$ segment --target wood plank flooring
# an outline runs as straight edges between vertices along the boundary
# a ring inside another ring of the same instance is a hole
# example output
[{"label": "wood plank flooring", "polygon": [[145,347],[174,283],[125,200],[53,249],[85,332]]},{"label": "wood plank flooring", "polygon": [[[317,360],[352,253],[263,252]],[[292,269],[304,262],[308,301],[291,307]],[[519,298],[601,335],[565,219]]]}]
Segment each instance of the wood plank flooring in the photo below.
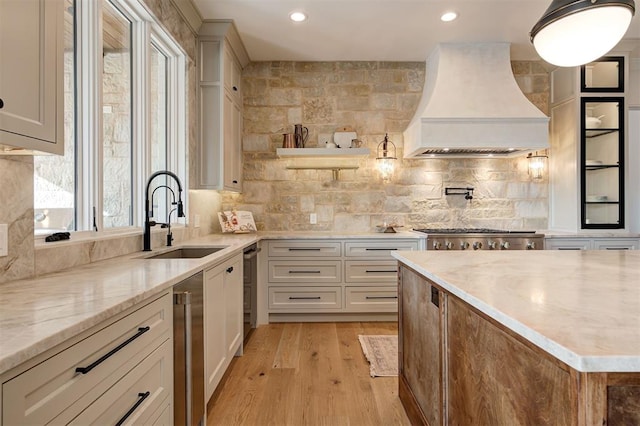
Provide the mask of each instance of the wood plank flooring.
[{"label": "wood plank flooring", "polygon": [[208,405],[207,426],[261,426],[265,425],[320,426],[348,425],[352,426],[403,425],[410,424],[398,397],[398,377],[370,377],[368,363],[362,352],[358,338],[358,334],[397,334],[397,322],[355,322],[350,323],[278,323],[261,326],[255,329],[245,345],[243,356],[234,359]]}]

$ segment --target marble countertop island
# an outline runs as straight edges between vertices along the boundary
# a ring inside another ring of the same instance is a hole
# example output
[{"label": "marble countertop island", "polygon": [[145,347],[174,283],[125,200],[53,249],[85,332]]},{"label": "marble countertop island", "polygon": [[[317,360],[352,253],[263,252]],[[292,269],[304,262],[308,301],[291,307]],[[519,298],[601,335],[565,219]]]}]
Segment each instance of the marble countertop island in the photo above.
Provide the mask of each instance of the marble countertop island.
[{"label": "marble countertop island", "polygon": [[445,252],[429,251],[392,253],[398,260],[475,308],[508,328],[579,372],[640,372],[640,251],[538,251],[483,251],[471,252],[457,251]]}]

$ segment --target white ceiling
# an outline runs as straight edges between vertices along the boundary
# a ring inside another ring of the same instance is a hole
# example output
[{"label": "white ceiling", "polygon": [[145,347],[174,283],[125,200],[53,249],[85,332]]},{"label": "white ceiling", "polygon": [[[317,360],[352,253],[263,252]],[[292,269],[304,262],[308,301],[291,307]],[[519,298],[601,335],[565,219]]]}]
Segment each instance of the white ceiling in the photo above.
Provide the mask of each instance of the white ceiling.
[{"label": "white ceiling", "polygon": [[[512,43],[512,60],[539,59],[528,38],[529,31],[550,4],[550,0],[291,0],[192,0],[203,19],[230,19],[234,21],[252,61],[277,60],[316,61],[368,60],[381,61],[424,61],[435,45],[440,42],[508,41]],[[637,11],[625,38],[640,39],[640,11]],[[287,16],[294,10],[303,10],[310,18],[302,23],[293,23]],[[444,24],[439,18],[442,13],[454,9],[459,15],[458,20]]]}]

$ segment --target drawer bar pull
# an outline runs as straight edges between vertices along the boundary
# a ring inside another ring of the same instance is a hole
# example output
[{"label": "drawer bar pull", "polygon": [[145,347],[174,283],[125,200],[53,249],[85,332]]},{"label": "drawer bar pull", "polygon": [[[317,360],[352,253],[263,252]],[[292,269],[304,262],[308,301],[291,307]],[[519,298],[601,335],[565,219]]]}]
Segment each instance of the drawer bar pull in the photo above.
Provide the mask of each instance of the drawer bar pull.
[{"label": "drawer bar pull", "polygon": [[397,248],[365,248],[366,251],[396,251],[399,249]]},{"label": "drawer bar pull", "polygon": [[320,274],[321,272],[322,271],[314,270],[307,271],[303,270],[288,270],[289,274]]},{"label": "drawer bar pull", "polygon": [[398,296],[366,296],[366,299],[398,299]]},{"label": "drawer bar pull", "polygon": [[319,296],[301,297],[295,297],[291,296],[290,295],[289,300],[319,300],[322,298]]},{"label": "drawer bar pull", "polygon": [[397,273],[397,270],[395,269],[393,270],[365,270],[366,273]]},{"label": "drawer bar pull", "polygon": [[292,251],[321,251],[321,248],[290,248],[287,250]]},{"label": "drawer bar pull", "polygon": [[139,327],[137,333],[101,357],[88,366],[86,367],[76,367],[76,373],[86,374],[113,355],[146,332],[150,330],[149,326],[144,327]]},{"label": "drawer bar pull", "polygon": [[126,420],[142,403],[150,394],[150,392],[149,391],[142,393],[138,393],[138,399],[136,402],[125,414],[116,424],[116,426],[121,426]]}]

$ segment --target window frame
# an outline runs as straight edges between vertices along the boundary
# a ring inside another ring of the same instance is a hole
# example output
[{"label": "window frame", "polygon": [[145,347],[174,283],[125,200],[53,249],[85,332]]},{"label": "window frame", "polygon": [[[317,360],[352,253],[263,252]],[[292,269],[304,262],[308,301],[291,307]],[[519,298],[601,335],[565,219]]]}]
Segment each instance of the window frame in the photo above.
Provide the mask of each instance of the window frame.
[{"label": "window frame", "polygon": [[[132,54],[131,70],[132,98],[131,125],[132,225],[105,229],[103,215],[99,213],[94,218],[93,211],[103,212],[103,186],[102,181],[103,165],[102,72],[103,67],[102,52],[102,2],[94,0],[75,0],[74,8],[75,68],[75,186],[75,218],[76,230],[71,231],[76,238],[90,238],[105,234],[140,233],[144,222],[144,192],[148,177],[151,173],[151,145],[148,137],[150,130],[150,87],[148,74],[152,44],[167,57],[167,168],[179,176],[183,187],[182,198],[188,208],[187,137],[186,126],[187,54],[142,2],[137,0],[108,0],[132,22],[131,46]],[[44,235],[37,235],[35,240],[44,239]]]}]

